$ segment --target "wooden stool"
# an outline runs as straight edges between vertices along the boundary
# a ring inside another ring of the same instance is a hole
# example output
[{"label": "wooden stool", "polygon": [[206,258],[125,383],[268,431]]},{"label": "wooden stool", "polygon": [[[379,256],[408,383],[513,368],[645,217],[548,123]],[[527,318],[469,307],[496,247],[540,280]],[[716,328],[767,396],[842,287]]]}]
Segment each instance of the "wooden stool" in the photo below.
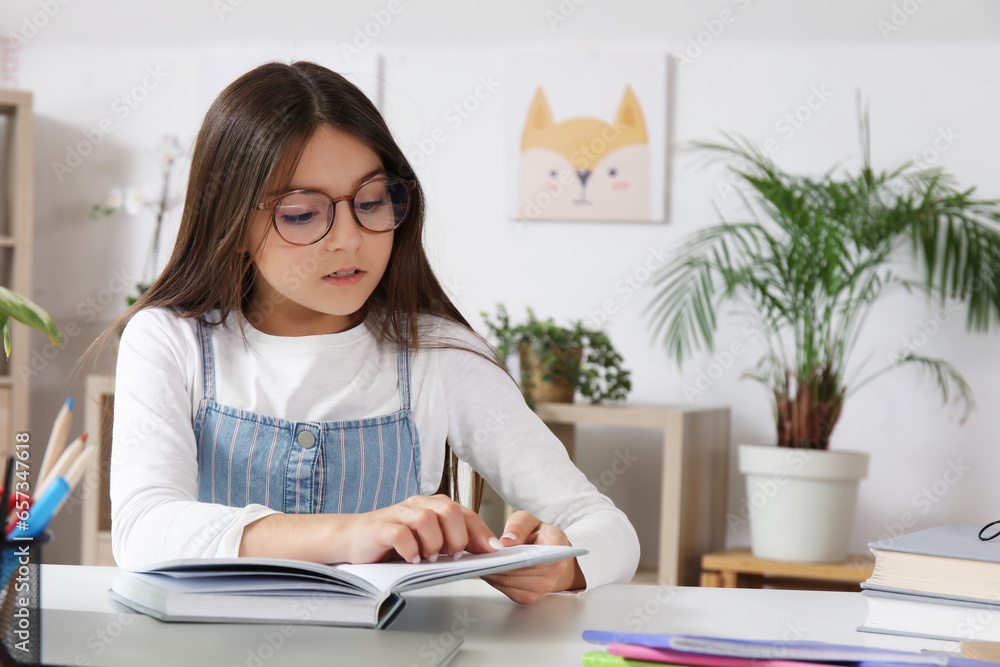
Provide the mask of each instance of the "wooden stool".
[{"label": "wooden stool", "polygon": [[747,547],[703,554],[700,585],[704,587],[742,588],[761,588],[766,585],[770,587],[818,590],[860,591],[859,583],[871,577],[874,564],[874,557],[850,554],[844,563],[804,563],[767,560],[755,558]]}]

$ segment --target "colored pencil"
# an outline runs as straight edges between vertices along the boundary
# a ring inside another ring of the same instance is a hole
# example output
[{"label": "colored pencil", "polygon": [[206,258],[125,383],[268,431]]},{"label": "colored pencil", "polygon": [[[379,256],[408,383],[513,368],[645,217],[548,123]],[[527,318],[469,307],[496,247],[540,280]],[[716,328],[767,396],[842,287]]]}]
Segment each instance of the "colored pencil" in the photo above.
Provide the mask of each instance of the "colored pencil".
[{"label": "colored pencil", "polygon": [[65,402],[56,417],[36,479],[40,481],[44,479],[56,462],[64,449],[72,419],[73,400],[70,396]]},{"label": "colored pencil", "polygon": [[40,497],[51,483],[59,476],[64,476],[83,449],[88,436],[87,433],[84,433],[63,451],[58,460],[45,477],[41,479],[40,483],[36,486],[35,496]]}]

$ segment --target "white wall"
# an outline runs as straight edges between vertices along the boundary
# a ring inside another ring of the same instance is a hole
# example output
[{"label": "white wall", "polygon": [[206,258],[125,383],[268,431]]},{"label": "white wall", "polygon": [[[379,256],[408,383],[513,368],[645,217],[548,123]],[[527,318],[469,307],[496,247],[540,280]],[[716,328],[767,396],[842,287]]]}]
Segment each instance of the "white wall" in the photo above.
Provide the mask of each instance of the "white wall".
[{"label": "white wall", "polygon": [[[647,262],[652,248],[670,250],[685,233],[719,220],[716,208],[735,216],[735,197],[720,197],[720,171],[695,169],[688,153],[674,157],[670,224],[663,225],[591,224],[516,224],[505,217],[503,56],[515,50],[542,48],[641,48],[681,54],[700,37],[709,46],[676,73],[675,140],[716,138],[722,129],[779,142],[775,158],[782,167],[818,172],[837,162],[858,163],[855,94],[859,89],[870,102],[875,166],[890,166],[932,148],[941,131],[955,138],[934,160],[967,185],[977,185],[984,196],[1000,196],[995,167],[1000,141],[995,119],[1000,99],[1000,7],[990,1],[796,3],[791,0],[690,2],[580,0],[486,3],[398,0],[400,11],[367,48],[384,54],[384,106],[389,124],[412,157],[451,106],[473,92],[480,76],[493,76],[501,86],[417,168],[429,198],[428,250],[458,305],[472,318],[502,301],[517,314],[526,305],[558,319],[587,318],[611,298],[618,307],[605,326],[633,371],[633,401],[677,403],[714,360],[706,353],[680,370],[651,340],[642,312],[650,293],[624,294],[615,287]],[[8,0],[0,11],[0,35],[41,24],[21,52],[20,87],[34,91],[37,119],[35,299],[51,310],[61,324],[75,323],[82,330],[40,366],[32,388],[32,433],[42,442],[64,395],[84,396],[68,378],[81,351],[125,306],[116,275],[140,270],[153,221],[121,217],[91,222],[86,213],[112,186],[156,176],[148,150],[167,131],[189,140],[196,132],[198,56],[212,46],[256,47],[280,40],[339,48],[389,2],[261,2],[243,1],[148,3]],[[871,474],[863,484],[851,549],[857,551],[906,519],[910,529],[951,522],[981,524],[1000,516],[998,382],[1000,333],[966,334],[963,308],[947,304],[947,320],[920,351],[946,358],[963,371],[976,393],[980,410],[962,427],[936,397],[930,382],[907,370],[882,379],[849,402],[834,439],[834,447],[872,452]],[[593,478],[609,467],[618,448],[640,458],[608,491],[640,528],[645,559],[655,558],[655,503],[646,499],[658,489],[655,434],[586,430],[580,448],[580,466]],[[732,407],[733,442],[772,442],[771,408],[765,390],[738,377],[757,358],[753,349],[722,374],[695,402]],[[900,297],[881,306],[868,327],[855,360],[877,367],[941,307]],[[108,116],[115,129],[61,182],[50,167]],[[164,78],[124,119],[113,111],[114,100],[140,84],[150,67]],[[829,97],[791,137],[776,125],[817,90]],[[72,513],[66,513],[47,557],[63,562],[74,559]],[[722,346],[741,339],[739,321],[726,319],[719,337]],[[729,508],[739,517],[742,495],[739,477],[733,472]],[[737,524],[728,536],[731,545],[748,543],[746,528]],[[35,352],[46,352],[44,341],[36,336]],[[881,34],[894,18],[900,29]],[[714,23],[726,11],[729,25]],[[82,410],[73,430],[83,429]]]}]

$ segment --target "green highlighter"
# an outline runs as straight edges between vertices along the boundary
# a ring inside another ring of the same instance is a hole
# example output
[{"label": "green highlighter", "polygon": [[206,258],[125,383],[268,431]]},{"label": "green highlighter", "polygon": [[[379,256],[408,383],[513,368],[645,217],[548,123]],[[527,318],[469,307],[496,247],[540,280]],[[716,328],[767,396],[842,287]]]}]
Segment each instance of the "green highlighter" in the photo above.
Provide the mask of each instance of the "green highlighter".
[{"label": "green highlighter", "polygon": [[582,658],[582,665],[585,667],[670,667],[669,663],[662,663],[646,661],[632,660],[617,655],[613,655],[602,651],[593,651],[585,654]]}]

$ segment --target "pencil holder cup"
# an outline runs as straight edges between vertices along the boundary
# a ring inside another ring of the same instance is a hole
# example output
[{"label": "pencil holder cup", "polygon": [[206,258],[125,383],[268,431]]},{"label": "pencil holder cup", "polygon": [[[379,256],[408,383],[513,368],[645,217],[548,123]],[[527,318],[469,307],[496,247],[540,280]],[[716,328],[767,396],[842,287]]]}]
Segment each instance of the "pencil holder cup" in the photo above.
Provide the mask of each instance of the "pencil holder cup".
[{"label": "pencil holder cup", "polygon": [[0,627],[4,628],[2,646],[2,664],[36,665],[41,663],[41,576],[42,548],[51,538],[51,532],[38,537],[19,540],[5,540],[0,543]]}]

